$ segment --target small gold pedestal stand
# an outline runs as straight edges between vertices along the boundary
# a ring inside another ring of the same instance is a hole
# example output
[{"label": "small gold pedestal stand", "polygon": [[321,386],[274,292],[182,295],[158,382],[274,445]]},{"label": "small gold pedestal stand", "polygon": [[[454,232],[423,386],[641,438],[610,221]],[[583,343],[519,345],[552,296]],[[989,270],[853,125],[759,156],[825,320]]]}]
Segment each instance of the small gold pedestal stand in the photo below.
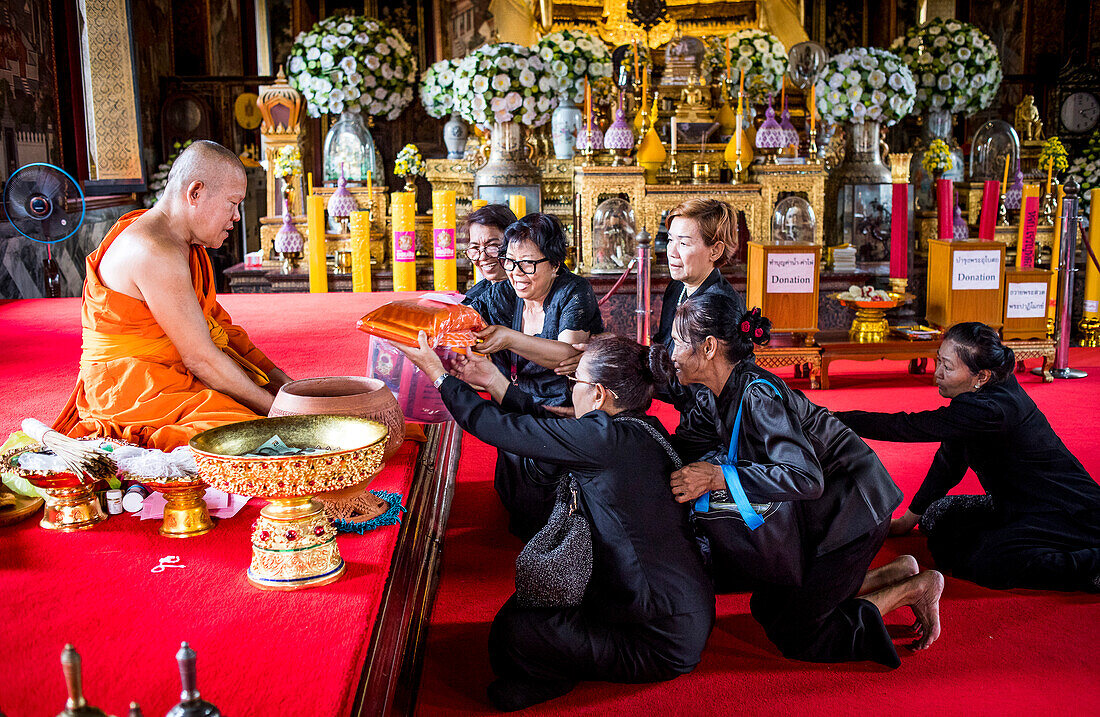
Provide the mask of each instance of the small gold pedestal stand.
[{"label": "small gold pedestal stand", "polygon": [[1078,327],[1082,333],[1082,338],[1080,344],[1083,347],[1100,347],[1100,319],[1093,317],[1084,317],[1079,322]]},{"label": "small gold pedestal stand", "polygon": [[28,476],[28,481],[45,492],[45,502],[44,515],[40,522],[41,527],[50,530],[58,530],[64,532],[73,532],[90,528],[107,518],[95,494],[88,485],[83,485],[66,488],[46,488],[33,478]]},{"label": "small gold pedestal stand", "polygon": [[145,484],[150,488],[164,495],[166,503],[162,523],[159,531],[162,536],[176,538],[185,538],[198,536],[207,533],[215,527],[203,496],[207,486],[200,482],[188,481],[158,483],[152,482]]},{"label": "small gold pedestal stand", "polygon": [[45,529],[72,532],[91,528],[107,518],[90,484],[85,483],[73,473],[56,472],[43,474],[29,472],[18,467],[19,456],[24,453],[40,451],[44,448],[38,443],[6,451],[0,458],[0,465],[13,471],[39,489],[45,496],[44,514],[39,525]]},{"label": "small gold pedestal stand", "polygon": [[[335,582],[346,568],[337,547],[335,523],[325,516],[323,506],[312,497],[367,484],[381,468],[388,429],[381,423],[353,416],[315,415],[293,415],[235,423],[211,429],[193,437],[189,443],[204,481],[225,492],[265,497],[271,502],[263,508],[251,535],[252,559],[247,574],[250,583],[264,590],[296,590]],[[314,449],[318,452],[268,456],[249,455],[276,435],[290,448]]]},{"label": "small gold pedestal stand", "polygon": [[885,341],[891,329],[885,315],[887,311],[912,301],[915,295],[893,291],[889,291],[890,301],[853,300],[840,297],[840,294],[833,294],[832,298],[836,299],[843,306],[856,309],[856,315],[852,323],[849,333],[851,340],[856,343],[875,343]]}]

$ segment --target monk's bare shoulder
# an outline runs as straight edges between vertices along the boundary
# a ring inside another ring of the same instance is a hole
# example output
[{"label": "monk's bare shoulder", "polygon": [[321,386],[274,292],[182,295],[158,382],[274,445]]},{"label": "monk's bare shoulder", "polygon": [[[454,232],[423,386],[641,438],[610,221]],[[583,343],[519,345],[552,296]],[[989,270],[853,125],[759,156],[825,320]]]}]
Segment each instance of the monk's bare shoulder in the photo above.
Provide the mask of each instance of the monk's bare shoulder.
[{"label": "monk's bare shoulder", "polygon": [[140,217],[119,233],[100,259],[99,270],[100,279],[108,288],[140,300],[145,300],[141,287],[167,282],[173,283],[181,278],[189,276],[188,247],[174,240],[169,233],[164,218],[150,212]]}]

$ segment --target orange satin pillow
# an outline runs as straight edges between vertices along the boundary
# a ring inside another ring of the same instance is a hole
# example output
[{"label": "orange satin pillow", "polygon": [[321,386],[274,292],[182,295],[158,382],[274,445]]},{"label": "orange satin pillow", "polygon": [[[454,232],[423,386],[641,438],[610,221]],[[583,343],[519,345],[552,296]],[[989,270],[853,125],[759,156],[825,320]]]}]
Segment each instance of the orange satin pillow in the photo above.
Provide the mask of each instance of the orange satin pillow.
[{"label": "orange satin pillow", "polygon": [[397,300],[384,305],[367,314],[357,322],[357,328],[365,333],[397,343],[414,347],[418,345],[418,331],[425,331],[430,345],[437,348],[442,347],[456,349],[472,346],[476,339],[474,332],[488,327],[477,311],[467,306],[430,301]]}]

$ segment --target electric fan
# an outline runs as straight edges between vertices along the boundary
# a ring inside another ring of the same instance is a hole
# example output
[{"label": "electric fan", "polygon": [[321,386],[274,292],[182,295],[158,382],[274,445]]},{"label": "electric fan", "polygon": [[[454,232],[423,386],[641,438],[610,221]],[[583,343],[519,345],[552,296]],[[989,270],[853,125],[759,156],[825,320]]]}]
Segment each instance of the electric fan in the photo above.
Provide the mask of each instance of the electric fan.
[{"label": "electric fan", "polygon": [[21,167],[12,174],[4,187],[3,198],[4,210],[8,220],[21,235],[46,245],[47,257],[43,262],[45,296],[58,297],[61,293],[61,276],[59,267],[52,257],[52,246],[74,235],[83,223],[85,212],[85,197],[76,180],[64,170],[46,163],[33,163]]}]

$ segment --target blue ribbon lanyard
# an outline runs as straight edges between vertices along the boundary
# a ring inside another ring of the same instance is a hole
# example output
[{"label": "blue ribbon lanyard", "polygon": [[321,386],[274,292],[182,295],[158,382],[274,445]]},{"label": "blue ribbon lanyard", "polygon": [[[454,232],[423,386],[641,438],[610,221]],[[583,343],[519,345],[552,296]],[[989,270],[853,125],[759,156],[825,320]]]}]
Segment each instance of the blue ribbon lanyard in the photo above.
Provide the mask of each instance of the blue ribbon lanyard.
[{"label": "blue ribbon lanyard", "polygon": [[[735,421],[729,449],[727,455],[727,463],[721,466],[727,488],[737,507],[742,518],[749,529],[754,530],[764,524],[764,520],[756,513],[748,499],[740,480],[738,472],[736,467],[739,435],[745,396],[753,385],[760,383],[770,387],[775,393],[777,398],[781,397],[779,390],[770,382],[765,379],[759,378],[750,382],[743,391]],[[706,492],[697,499],[694,506],[696,512],[704,513],[710,510],[710,493]]]}]

